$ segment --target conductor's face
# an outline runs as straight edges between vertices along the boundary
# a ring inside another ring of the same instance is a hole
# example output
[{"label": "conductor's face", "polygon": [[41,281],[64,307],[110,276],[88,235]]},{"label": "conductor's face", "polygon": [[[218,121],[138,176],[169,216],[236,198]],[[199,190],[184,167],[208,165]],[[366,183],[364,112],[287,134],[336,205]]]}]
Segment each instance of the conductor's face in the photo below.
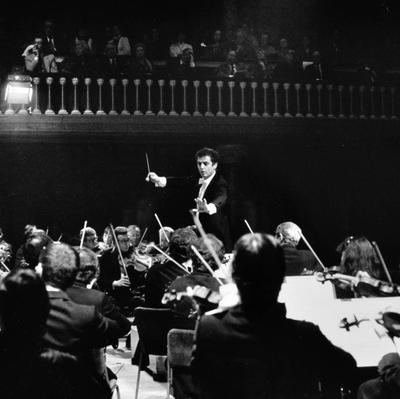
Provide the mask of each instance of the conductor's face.
[{"label": "conductor's face", "polygon": [[214,173],[217,168],[218,164],[217,162],[214,163],[213,164],[209,155],[206,156],[197,158],[197,167],[200,174],[202,178],[206,179],[208,178]]}]

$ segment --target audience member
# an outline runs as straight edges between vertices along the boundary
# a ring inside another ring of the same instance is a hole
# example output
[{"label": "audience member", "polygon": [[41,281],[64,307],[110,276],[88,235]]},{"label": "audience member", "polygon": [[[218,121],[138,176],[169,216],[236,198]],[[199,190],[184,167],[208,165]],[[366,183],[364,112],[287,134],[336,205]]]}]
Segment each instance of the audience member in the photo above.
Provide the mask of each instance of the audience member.
[{"label": "audience member", "polygon": [[142,43],[136,43],[135,46],[135,53],[134,57],[131,62],[130,68],[133,75],[140,78],[150,77],[153,72],[153,66],[149,59],[146,56],[146,46]]},{"label": "audience member", "polygon": [[169,48],[169,53],[171,58],[176,58],[181,55],[182,55],[184,50],[189,49],[193,54],[193,48],[191,44],[186,43],[186,35],[182,32],[180,32],[177,37],[177,42],[171,44]]},{"label": "audience member", "polygon": [[247,41],[246,40],[246,36],[244,31],[240,29],[236,32],[235,48],[234,49],[236,53],[237,60],[240,61],[253,61],[256,59],[256,55],[255,48]]},{"label": "audience member", "polygon": [[227,49],[223,41],[222,35],[222,31],[220,30],[215,30],[213,34],[213,41],[207,45],[205,53],[205,58],[210,60],[217,61],[222,61],[224,60],[226,55]]},{"label": "audience member", "polygon": [[313,51],[311,60],[312,64],[305,67],[304,72],[304,74],[306,82],[310,82],[312,83],[326,81],[327,79],[327,71],[325,67],[321,64],[321,59],[320,52],[318,51]]},{"label": "audience member", "polygon": [[98,74],[104,77],[112,78],[116,78],[122,75],[126,70],[126,63],[119,57],[117,57],[117,48],[116,44],[112,42],[108,42],[105,46],[103,55],[99,57],[97,65]]},{"label": "audience member", "polygon": [[295,55],[294,50],[289,49],[284,56],[280,56],[280,57],[273,74],[273,79],[280,82],[294,82],[298,80],[300,73],[298,65],[295,61]]},{"label": "audience member", "polygon": [[75,45],[79,43],[84,47],[86,52],[89,54],[93,55],[94,53],[94,47],[93,40],[88,33],[86,29],[81,27],[82,28],[79,28],[76,34],[75,39],[74,41]]},{"label": "audience member", "polygon": [[[212,315],[203,316],[198,323],[196,331],[193,367],[199,383],[200,398],[255,398],[270,397],[284,399],[307,398],[317,393],[318,381],[324,387],[328,383],[334,385],[346,382],[353,374],[357,365],[351,355],[336,347],[321,333],[318,327],[311,323],[288,319],[285,315],[285,305],[277,302],[278,296],[285,273],[285,263],[282,249],[273,237],[265,234],[247,234],[239,239],[235,246],[232,268],[233,278],[237,285],[242,303],[226,311]],[[229,384],[221,384],[221,381],[229,381]]]},{"label": "audience member", "polygon": [[221,78],[231,79],[236,78],[246,78],[248,73],[246,66],[243,62],[237,62],[237,59],[235,50],[229,50],[226,57],[226,61],[219,65],[216,71],[216,75]]},{"label": "audience member", "polygon": [[119,25],[114,25],[112,29],[112,42],[116,45],[117,51],[117,55],[120,56],[130,56],[131,54],[131,48],[130,43],[128,37],[122,35],[121,29],[120,29]]},{"label": "audience member", "polygon": [[266,59],[269,60],[269,57],[274,55],[276,54],[276,50],[274,46],[270,43],[270,39],[269,34],[265,32],[261,34],[259,45],[259,51],[263,52]]},{"label": "audience member", "polygon": [[59,70],[56,60],[56,57],[60,56],[60,50],[59,46],[60,44],[55,36],[54,25],[53,21],[47,20],[44,24],[43,47],[42,46],[43,56],[43,64],[44,70],[48,73],[57,73]]},{"label": "audience member", "polygon": [[68,74],[73,76],[82,77],[86,77],[92,75],[94,70],[95,64],[93,57],[90,53],[87,44],[83,41],[77,41],[74,45],[74,53],[71,55],[66,57],[64,64],[61,69],[63,74]]},{"label": "audience member", "polygon": [[302,41],[300,46],[296,51],[296,56],[298,60],[301,64],[305,61],[307,62],[311,62],[313,57],[312,56],[314,50],[313,49],[311,39],[309,36],[305,35],[304,37],[303,35]]},{"label": "audience member", "polygon": [[25,68],[28,73],[43,73],[43,39],[39,37],[36,37],[33,44],[30,44],[27,46],[21,56],[24,57]]},{"label": "audience member", "polygon": [[195,68],[195,66],[193,54],[193,50],[188,47],[183,50],[182,54],[174,58],[169,59],[167,65],[167,70],[170,76],[175,79],[182,80],[186,79],[187,80],[192,80]]}]

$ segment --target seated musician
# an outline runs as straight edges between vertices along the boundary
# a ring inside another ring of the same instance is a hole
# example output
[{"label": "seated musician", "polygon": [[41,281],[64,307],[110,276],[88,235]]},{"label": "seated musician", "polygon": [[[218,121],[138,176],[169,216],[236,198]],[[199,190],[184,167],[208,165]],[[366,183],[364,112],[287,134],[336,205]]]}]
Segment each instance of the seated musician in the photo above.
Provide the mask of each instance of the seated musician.
[{"label": "seated musician", "polygon": [[219,398],[242,399],[277,398],[281,399],[308,398],[317,390],[318,382],[322,382],[322,387],[336,383],[341,383],[356,370],[356,362],[350,354],[334,346],[321,332],[318,327],[311,323],[286,318],[284,304],[277,303],[277,299],[285,273],[285,263],[282,249],[274,237],[264,234],[248,234],[241,237],[235,245],[232,269],[232,276],[237,285],[242,303],[226,311],[202,317],[197,325],[192,365],[194,374],[198,380],[201,398]]},{"label": "seated musician", "polygon": [[289,276],[305,274],[309,274],[318,268],[317,261],[312,253],[308,250],[300,250],[296,248],[301,238],[301,230],[294,222],[284,222],[277,226],[275,236],[283,250],[286,267],[286,275]]},{"label": "seated musician", "polygon": [[135,270],[132,259],[134,255],[134,248],[129,245],[128,231],[126,227],[119,226],[115,228],[115,234],[126,268],[126,272],[119,255],[118,249],[115,245],[105,251],[100,259],[99,266],[99,275],[97,283],[100,289],[113,297],[123,313],[128,316],[132,314],[133,310],[138,306],[142,305],[141,292],[140,290],[144,283],[144,273]]},{"label": "seated musician", "polygon": [[97,254],[98,256],[102,253],[101,247],[99,245],[97,233],[95,229],[91,227],[86,227],[85,229],[81,229],[80,232],[80,238],[81,240],[83,233],[84,235],[83,246],[91,250]]},{"label": "seated musician", "polygon": [[[145,289],[145,306],[158,308],[163,307],[161,300],[166,290],[177,277],[187,274],[184,270],[171,261],[154,264],[149,270],[146,276]],[[172,233],[169,244],[169,256],[181,265],[189,261],[190,257],[190,246],[196,242],[197,236],[193,229],[188,227],[183,228],[179,228]]]}]

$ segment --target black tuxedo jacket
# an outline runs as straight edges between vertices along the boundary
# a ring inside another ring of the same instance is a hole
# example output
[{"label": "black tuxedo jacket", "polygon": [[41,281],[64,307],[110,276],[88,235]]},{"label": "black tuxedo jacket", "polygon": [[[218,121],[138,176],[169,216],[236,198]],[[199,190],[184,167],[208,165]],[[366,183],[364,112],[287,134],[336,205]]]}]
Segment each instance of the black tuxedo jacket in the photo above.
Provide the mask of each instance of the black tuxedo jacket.
[{"label": "black tuxedo jacket", "polygon": [[120,310],[112,297],[100,291],[93,289],[89,289],[76,283],[66,291],[68,296],[76,303],[84,305],[94,306],[98,312],[104,316],[117,322],[119,326],[119,333],[121,337],[130,331],[131,323],[125,316],[121,314]]},{"label": "black tuxedo jacket", "polygon": [[286,275],[288,276],[301,275],[304,270],[309,271],[313,271],[318,268],[318,264],[316,259],[311,251],[305,250],[300,250],[292,246],[288,245],[284,245],[282,246],[286,267]]},{"label": "black tuxedo jacket", "polygon": [[[204,316],[200,319],[196,331],[194,357],[192,365],[200,386],[200,398],[256,399],[265,398],[278,399],[309,398],[310,391],[315,393],[318,381],[333,383],[352,378],[356,368],[356,362],[350,354],[334,346],[321,332],[317,326],[311,323],[286,318],[286,310],[283,304],[274,304],[268,308],[260,305],[258,309],[247,311],[240,305],[219,314]],[[220,383],[229,380],[228,384]]]}]

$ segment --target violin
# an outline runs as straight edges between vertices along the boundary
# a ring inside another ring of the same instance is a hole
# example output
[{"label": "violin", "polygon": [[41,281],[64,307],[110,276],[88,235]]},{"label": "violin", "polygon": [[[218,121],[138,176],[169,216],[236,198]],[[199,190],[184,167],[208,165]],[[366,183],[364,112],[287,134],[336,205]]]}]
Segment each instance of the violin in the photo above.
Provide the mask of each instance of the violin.
[{"label": "violin", "polygon": [[380,280],[372,277],[367,273],[363,271],[358,271],[356,275],[352,276],[337,272],[333,269],[327,271],[315,273],[318,282],[332,281],[336,285],[345,290],[352,290],[357,296],[393,296],[400,295],[400,285],[395,284]]}]

